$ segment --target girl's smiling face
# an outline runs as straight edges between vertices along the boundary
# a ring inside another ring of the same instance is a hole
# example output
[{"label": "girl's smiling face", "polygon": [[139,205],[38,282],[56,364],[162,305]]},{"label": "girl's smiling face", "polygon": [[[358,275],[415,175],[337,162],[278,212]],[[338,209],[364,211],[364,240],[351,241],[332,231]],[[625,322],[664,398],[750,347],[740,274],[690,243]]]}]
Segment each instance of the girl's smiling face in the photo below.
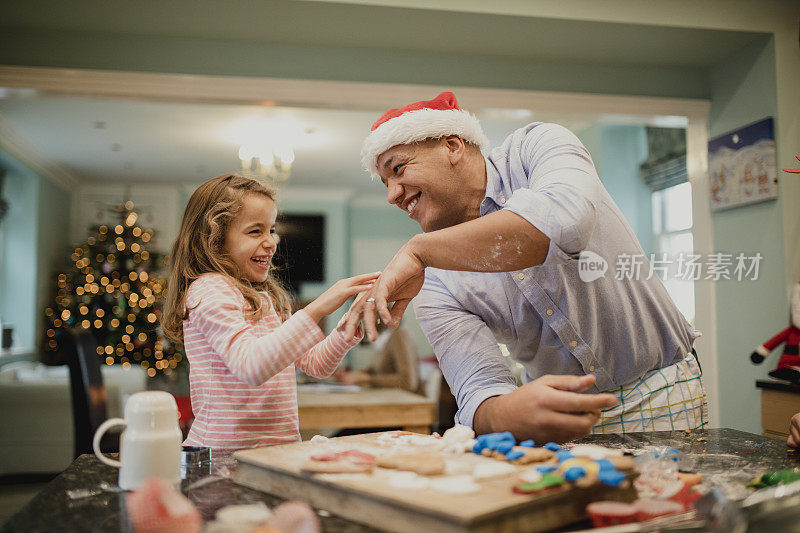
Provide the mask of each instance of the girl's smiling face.
[{"label": "girl's smiling face", "polygon": [[277,236],[275,232],[275,225],[277,214],[277,208],[273,200],[259,194],[248,194],[244,197],[241,209],[237,215],[231,222],[226,232],[223,250],[236,264],[242,277],[252,282],[263,282],[267,279],[269,268],[277,246]]}]

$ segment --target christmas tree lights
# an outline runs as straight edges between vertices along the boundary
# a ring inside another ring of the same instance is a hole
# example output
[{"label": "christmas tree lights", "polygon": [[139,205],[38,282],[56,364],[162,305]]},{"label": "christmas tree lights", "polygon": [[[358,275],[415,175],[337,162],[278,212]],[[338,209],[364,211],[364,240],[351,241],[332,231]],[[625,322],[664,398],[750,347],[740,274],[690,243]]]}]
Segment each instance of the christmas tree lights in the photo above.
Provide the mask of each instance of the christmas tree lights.
[{"label": "christmas tree lights", "polygon": [[134,365],[141,365],[151,378],[161,374],[170,375],[186,358],[166,339],[159,326],[160,306],[165,290],[165,281],[152,273],[163,264],[163,256],[149,252],[146,248],[154,232],[136,225],[138,218],[133,202],[127,201],[113,208],[119,221],[114,225],[100,225],[84,244],[75,248],[71,256],[73,264],[70,270],[57,276],[55,304],[45,310],[46,322],[44,348],[46,354],[56,355],[59,351],[59,339],[64,329],[82,328],[91,331],[97,343],[97,356],[107,365],[120,364],[126,369]]}]

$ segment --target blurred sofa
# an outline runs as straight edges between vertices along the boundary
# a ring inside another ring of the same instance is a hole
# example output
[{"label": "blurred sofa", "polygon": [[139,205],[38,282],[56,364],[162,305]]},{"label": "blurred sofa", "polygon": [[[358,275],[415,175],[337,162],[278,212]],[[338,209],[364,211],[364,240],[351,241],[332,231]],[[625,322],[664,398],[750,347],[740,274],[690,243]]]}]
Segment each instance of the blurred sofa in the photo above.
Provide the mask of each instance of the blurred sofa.
[{"label": "blurred sofa", "polygon": [[[47,473],[60,472],[72,462],[74,445],[72,405],[68,369],[65,365],[52,367],[29,361],[17,361],[0,366],[0,474]],[[147,388],[147,377],[144,368],[133,366],[126,371],[120,366],[105,366],[101,368],[107,392],[107,414],[109,418],[122,416],[125,402],[129,395]]]}]

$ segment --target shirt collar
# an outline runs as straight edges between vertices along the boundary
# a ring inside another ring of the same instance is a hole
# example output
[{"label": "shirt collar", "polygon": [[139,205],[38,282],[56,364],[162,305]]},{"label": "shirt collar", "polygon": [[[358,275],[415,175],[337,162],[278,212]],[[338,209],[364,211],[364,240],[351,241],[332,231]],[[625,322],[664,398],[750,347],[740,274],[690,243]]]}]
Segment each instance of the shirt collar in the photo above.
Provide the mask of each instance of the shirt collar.
[{"label": "shirt collar", "polygon": [[486,193],[480,207],[480,215],[483,216],[498,209],[502,208],[506,200],[505,193],[502,188],[502,183],[498,172],[490,160],[484,156],[486,172]]}]

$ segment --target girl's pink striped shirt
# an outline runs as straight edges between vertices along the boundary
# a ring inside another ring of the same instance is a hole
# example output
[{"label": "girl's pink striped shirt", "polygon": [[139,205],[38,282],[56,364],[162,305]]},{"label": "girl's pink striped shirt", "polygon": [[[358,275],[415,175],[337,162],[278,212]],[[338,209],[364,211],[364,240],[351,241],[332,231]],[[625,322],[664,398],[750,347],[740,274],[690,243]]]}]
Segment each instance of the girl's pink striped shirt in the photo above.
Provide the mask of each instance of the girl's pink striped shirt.
[{"label": "girl's pink striped shirt", "polygon": [[348,341],[336,330],[326,337],[307,312],[300,310],[282,323],[269,298],[265,297],[264,314],[255,324],[246,317],[248,306],[240,291],[233,286],[225,276],[218,274],[204,274],[192,283],[187,290],[186,302],[190,317],[183,322],[185,351],[190,364],[190,388],[192,408],[196,417],[184,445],[206,446],[216,449],[236,449],[300,441],[296,387],[295,364],[304,372],[315,377],[324,377],[331,374],[348,350],[359,342],[360,338]]}]

